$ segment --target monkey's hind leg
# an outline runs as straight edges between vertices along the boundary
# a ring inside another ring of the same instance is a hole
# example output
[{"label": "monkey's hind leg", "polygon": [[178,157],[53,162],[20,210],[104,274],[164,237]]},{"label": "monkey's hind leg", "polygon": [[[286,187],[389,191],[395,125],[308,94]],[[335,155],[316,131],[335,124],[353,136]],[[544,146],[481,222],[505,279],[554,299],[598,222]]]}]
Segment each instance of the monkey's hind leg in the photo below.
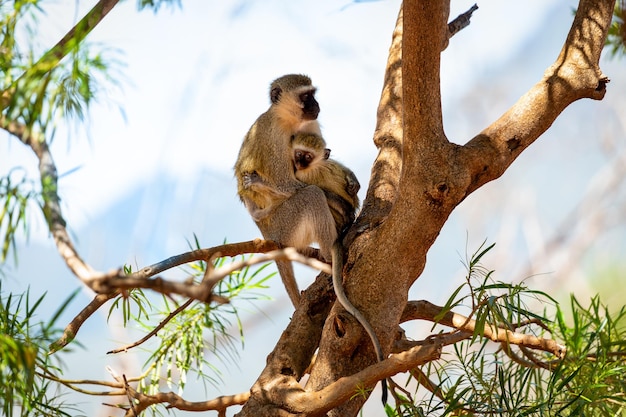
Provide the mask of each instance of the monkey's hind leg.
[{"label": "monkey's hind leg", "polygon": [[[327,261],[331,261],[331,250],[333,242],[337,239],[335,224],[323,191],[318,187],[310,185],[296,190],[293,195],[276,206],[269,216],[256,223],[265,239],[274,240],[284,247],[294,247],[299,250],[303,250],[313,243],[318,243],[322,257]],[[290,261],[277,261],[277,266],[284,284],[292,302],[297,309],[299,304],[300,294],[295,278],[293,268]]]},{"label": "monkey's hind leg", "polygon": [[297,283],[295,279],[295,275],[291,261],[277,260],[276,263],[277,268],[281,277],[281,279],[294,308],[298,308],[300,301],[300,292]]}]

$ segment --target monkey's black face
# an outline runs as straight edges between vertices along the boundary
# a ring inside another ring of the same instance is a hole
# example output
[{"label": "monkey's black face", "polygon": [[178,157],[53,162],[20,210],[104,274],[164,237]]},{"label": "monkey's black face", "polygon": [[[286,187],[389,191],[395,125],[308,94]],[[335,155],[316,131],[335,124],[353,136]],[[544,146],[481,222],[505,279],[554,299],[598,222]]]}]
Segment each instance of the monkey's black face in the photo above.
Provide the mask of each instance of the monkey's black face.
[{"label": "monkey's black face", "polygon": [[308,168],[312,161],[313,161],[314,157],[313,153],[305,151],[306,150],[296,149],[294,152],[294,163],[297,170],[302,170]]},{"label": "monkey's black face", "polygon": [[316,120],[320,111],[319,105],[314,96],[315,90],[305,92],[301,93],[299,97],[302,104],[303,116],[303,120]]}]

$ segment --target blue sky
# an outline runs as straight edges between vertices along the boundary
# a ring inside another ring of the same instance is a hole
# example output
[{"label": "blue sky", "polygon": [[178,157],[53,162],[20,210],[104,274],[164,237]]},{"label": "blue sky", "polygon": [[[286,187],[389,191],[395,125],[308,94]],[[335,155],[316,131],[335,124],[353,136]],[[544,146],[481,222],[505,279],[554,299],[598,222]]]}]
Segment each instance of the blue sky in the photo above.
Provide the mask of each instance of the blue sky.
[{"label": "blue sky", "polygon": [[[142,266],[188,249],[186,241],[196,233],[205,247],[261,236],[236,197],[232,168],[243,136],[256,117],[268,107],[267,91],[270,80],[289,72],[307,72],[319,89],[320,121],[333,156],[352,168],[360,179],[363,196],[376,152],[372,138],[386,57],[399,5],[398,1],[347,2],[302,0],[290,1],[184,1],[182,10],[138,13],[133,1],[120,4],[94,31],[88,40],[111,47],[125,64],[120,70],[124,90],[112,89],[93,107],[86,135],[84,129],[72,130],[70,141],[61,126],[52,148],[60,174],[81,168],[61,179],[60,190],[68,223],[86,260],[104,271],[126,263]],[[588,140],[624,126],[623,117],[613,109],[620,105],[617,92],[624,83],[618,76],[621,63],[613,61],[605,66],[614,69],[606,101],[577,103],[567,110],[544,137],[529,149],[500,180],[486,186],[462,204],[449,221],[429,255],[428,267],[413,289],[413,296],[441,303],[461,281],[466,248],[470,253],[485,239],[498,242],[493,262],[503,269],[501,279],[512,278],[531,252],[527,242],[540,242],[577,201],[595,171],[607,161],[596,140]],[[520,3],[492,0],[481,2],[470,26],[453,38],[442,59],[442,87],[446,131],[453,142],[464,143],[507,109],[525,91],[538,80],[557,55],[569,27],[575,2],[537,0]],[[29,284],[59,296],[78,286],[76,281],[59,262],[44,227],[34,214],[29,244],[21,247],[21,265],[10,268],[7,289],[23,290]],[[225,394],[247,390],[289,316],[289,310],[269,301],[256,306],[246,306],[258,331],[251,327],[239,367],[226,376]],[[43,45],[52,45],[94,2],[57,1],[51,4],[39,27]],[[0,174],[14,164],[24,165],[36,178],[34,159],[21,144],[12,139],[0,141]],[[99,316],[83,329],[86,345],[100,333],[105,320]],[[114,326],[104,343],[113,346],[120,340],[132,340],[136,335]],[[54,271],[54,289],[29,260],[36,256]],[[83,360],[108,360],[96,344]],[[469,8],[474,2],[455,1],[451,17]],[[299,278],[302,287],[316,274],[301,268]],[[276,282],[270,294],[285,302],[284,292]],[[604,127],[596,130],[593,123],[580,123],[582,113]],[[559,266],[548,263],[537,265],[540,271],[551,272]],[[79,310],[90,297],[86,292],[74,307]],[[583,278],[575,282],[586,290]]]}]

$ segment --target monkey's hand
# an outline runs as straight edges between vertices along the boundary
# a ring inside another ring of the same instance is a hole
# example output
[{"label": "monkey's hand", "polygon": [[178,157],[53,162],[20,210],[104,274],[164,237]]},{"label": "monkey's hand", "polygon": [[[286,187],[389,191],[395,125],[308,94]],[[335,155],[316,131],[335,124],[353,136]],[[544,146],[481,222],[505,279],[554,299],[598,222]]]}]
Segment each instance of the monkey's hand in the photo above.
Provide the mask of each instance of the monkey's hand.
[{"label": "monkey's hand", "polygon": [[244,173],[242,176],[242,183],[244,188],[249,188],[258,183],[263,183],[263,181],[257,172],[256,171],[254,172],[248,173]]},{"label": "monkey's hand", "polygon": [[[277,204],[279,202],[273,200],[279,200],[281,201],[291,196],[296,190],[294,186],[292,191],[283,191],[278,188],[261,177],[257,171],[244,173],[242,176],[242,183],[243,189],[251,192],[254,194],[261,194],[263,199],[272,200],[273,203]],[[268,203],[263,205],[270,205]]]}]

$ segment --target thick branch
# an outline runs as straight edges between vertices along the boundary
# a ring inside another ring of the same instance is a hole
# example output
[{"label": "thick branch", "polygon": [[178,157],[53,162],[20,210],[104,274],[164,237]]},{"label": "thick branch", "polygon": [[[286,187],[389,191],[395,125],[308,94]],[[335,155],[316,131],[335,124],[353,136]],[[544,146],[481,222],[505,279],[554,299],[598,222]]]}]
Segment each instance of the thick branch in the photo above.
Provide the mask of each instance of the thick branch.
[{"label": "thick branch", "polygon": [[356,234],[376,226],[387,216],[396,198],[400,175],[402,159],[402,48],[403,15],[401,6],[394,30],[386,67],[383,87],[377,113],[377,122],[374,135],[374,142],[379,152],[372,168],[370,182],[361,212],[345,241],[348,246]]},{"label": "thick branch", "polygon": [[614,0],[581,0],[573,23],[566,41],[555,63],[547,69],[542,79],[524,95],[501,117],[469,142],[459,151],[457,164],[467,167],[466,184],[458,184],[465,189],[464,197],[484,184],[501,176],[519,155],[550,127],[559,114],[571,103],[581,98],[602,99],[606,92],[606,85],[609,81],[599,68],[599,61],[613,13]]},{"label": "thick branch", "polygon": [[127,411],[126,416],[130,417],[134,417],[152,405],[157,404],[167,404],[167,408],[173,408],[185,411],[218,411],[221,415],[225,415],[225,410],[229,407],[236,405],[244,404],[249,398],[249,393],[246,392],[234,395],[222,396],[206,401],[199,401],[195,402],[186,400],[180,396],[173,392],[161,392],[153,395],[143,394],[129,387],[130,396],[138,402],[133,408]]},{"label": "thick branch", "polygon": [[[316,392],[307,392],[298,385],[296,379],[282,375],[276,375],[264,385],[257,384],[253,389],[253,398],[256,403],[246,405],[238,417],[253,416],[257,417],[296,414],[298,415],[319,416],[355,397],[365,397],[364,389],[374,384],[378,381],[409,370],[439,358],[441,354],[441,345],[432,343],[426,345],[414,347],[407,351],[393,355],[384,361],[373,365],[353,375],[341,378]],[[255,389],[263,391],[255,393]],[[357,395],[362,391],[364,395]],[[262,403],[260,399],[265,399]]]}]

